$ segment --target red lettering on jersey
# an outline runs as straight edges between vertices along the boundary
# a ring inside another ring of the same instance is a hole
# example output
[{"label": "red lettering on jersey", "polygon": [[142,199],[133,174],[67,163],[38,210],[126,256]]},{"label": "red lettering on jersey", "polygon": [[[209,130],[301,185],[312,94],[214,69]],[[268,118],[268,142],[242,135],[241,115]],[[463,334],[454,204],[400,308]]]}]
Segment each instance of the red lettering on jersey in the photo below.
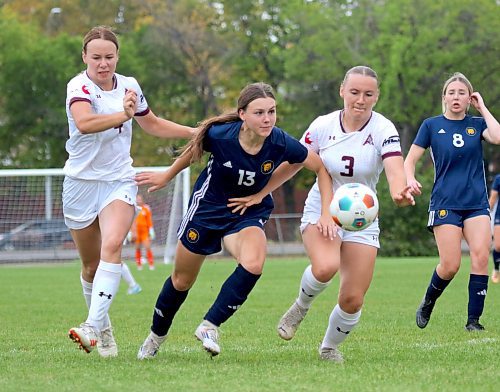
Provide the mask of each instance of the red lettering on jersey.
[{"label": "red lettering on jersey", "polygon": [[312,143],[312,141],[310,137],[310,132],[307,132],[304,139],[305,143],[311,145]]},{"label": "red lettering on jersey", "polygon": [[86,85],[83,85],[82,87],[82,91],[86,94],[90,95],[90,92],[88,90]]},{"label": "red lettering on jersey", "polygon": [[369,144],[374,145],[374,142],[372,137],[371,134],[367,137],[367,138],[363,144],[364,145]]}]

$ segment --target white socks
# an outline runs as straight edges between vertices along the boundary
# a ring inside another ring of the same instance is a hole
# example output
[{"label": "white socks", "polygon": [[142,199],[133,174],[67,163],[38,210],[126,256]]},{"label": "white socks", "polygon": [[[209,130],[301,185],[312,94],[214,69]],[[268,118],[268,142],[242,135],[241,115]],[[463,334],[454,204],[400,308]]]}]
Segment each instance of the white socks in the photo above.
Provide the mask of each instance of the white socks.
[{"label": "white socks", "polygon": [[298,297],[296,301],[299,306],[306,309],[309,309],[313,301],[331,282],[331,281],[324,283],[317,280],[313,275],[311,265],[309,265],[305,270],[302,277],[300,285],[299,293]]},{"label": "white socks", "polygon": [[[84,279],[80,274],[80,279],[82,286],[83,290],[83,294],[87,305],[88,310],[90,308],[91,302],[93,283],[88,282],[84,280]],[[103,327],[103,329],[111,326],[111,321],[110,323],[109,315],[107,315]]]},{"label": "white socks", "polygon": [[127,264],[123,262],[122,263],[122,277],[129,287],[130,288],[134,287],[137,283],[134,278]]},{"label": "white socks", "polygon": [[109,263],[101,260],[95,275],[93,284],[91,300],[88,317],[86,322],[99,331],[106,327],[106,321],[108,317],[108,312],[111,304],[118,290],[121,278],[122,270],[122,265],[120,264]]},{"label": "white socks", "polygon": [[361,310],[353,314],[350,314],[343,311],[338,304],[334,308],[329,318],[329,324],[321,345],[323,347],[336,348],[339,344],[345,340],[347,336],[359,322],[361,314]]}]

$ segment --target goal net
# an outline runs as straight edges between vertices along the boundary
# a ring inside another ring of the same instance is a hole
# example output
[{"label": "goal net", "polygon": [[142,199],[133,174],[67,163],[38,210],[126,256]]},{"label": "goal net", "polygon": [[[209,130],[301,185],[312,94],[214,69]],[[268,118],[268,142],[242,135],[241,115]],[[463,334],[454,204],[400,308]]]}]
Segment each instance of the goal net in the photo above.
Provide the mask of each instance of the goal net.
[{"label": "goal net", "polygon": [[[64,223],[61,198],[64,175],[62,169],[16,169],[12,170],[0,170],[0,263],[13,262],[68,260],[78,259],[78,255],[68,229]],[[157,259],[162,257],[165,263],[172,263],[177,240],[176,231],[187,208],[190,192],[190,173],[188,168],[183,171],[167,186],[153,193],[148,193],[145,186],[139,187],[138,193],[142,194],[145,202],[151,207],[156,238],[152,243],[153,254]],[[124,260],[134,260],[134,244],[129,244],[124,247],[122,254]],[[167,167],[137,167],[135,171],[165,171]]]}]

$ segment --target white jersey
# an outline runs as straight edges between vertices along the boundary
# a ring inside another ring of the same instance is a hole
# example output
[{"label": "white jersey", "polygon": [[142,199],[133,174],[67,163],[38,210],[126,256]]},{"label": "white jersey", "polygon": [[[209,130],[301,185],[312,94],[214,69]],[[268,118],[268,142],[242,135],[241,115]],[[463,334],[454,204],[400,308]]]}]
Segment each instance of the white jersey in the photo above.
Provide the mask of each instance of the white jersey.
[{"label": "white jersey", "polygon": [[[383,159],[392,156],[402,156],[399,135],[393,123],[382,115],[372,111],[372,116],[365,126],[359,131],[347,133],[342,129],[341,120],[341,111],[339,110],[315,119],[301,138],[301,143],[318,153],[332,178],[334,191],[344,184],[356,182],[364,184],[376,192],[376,185],[383,168]],[[304,216],[308,213],[313,215],[307,221],[315,224],[321,213],[321,201],[317,179],[307,197],[304,210]]]},{"label": "white jersey", "polygon": [[75,179],[110,181],[133,177],[135,173],[132,167],[132,160],[130,153],[132,134],[132,119],[129,120],[117,127],[111,128],[104,131],[90,134],[82,134],[77,128],[69,107],[76,101],[85,101],[91,104],[93,112],[97,114],[109,114],[123,111],[123,99],[127,90],[131,89],[135,91],[138,97],[137,116],[146,115],[149,111],[147,102],[137,81],[132,77],[127,77],[114,73],[114,88],[110,91],[105,91],[91,81],[86,72],[83,72],[71,79],[67,86],[66,110],[68,119],[69,131],[69,138],[66,143],[66,150],[69,156],[64,168],[64,174]]}]

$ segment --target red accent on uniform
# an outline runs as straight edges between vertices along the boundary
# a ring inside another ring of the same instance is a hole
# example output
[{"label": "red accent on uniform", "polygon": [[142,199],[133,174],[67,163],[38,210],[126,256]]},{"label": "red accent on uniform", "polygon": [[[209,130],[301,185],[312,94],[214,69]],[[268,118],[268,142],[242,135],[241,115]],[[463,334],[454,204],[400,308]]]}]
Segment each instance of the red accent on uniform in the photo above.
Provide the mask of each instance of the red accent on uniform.
[{"label": "red accent on uniform", "polygon": [[88,90],[86,85],[83,85],[82,87],[82,91],[86,94],[90,95],[90,92]]}]

